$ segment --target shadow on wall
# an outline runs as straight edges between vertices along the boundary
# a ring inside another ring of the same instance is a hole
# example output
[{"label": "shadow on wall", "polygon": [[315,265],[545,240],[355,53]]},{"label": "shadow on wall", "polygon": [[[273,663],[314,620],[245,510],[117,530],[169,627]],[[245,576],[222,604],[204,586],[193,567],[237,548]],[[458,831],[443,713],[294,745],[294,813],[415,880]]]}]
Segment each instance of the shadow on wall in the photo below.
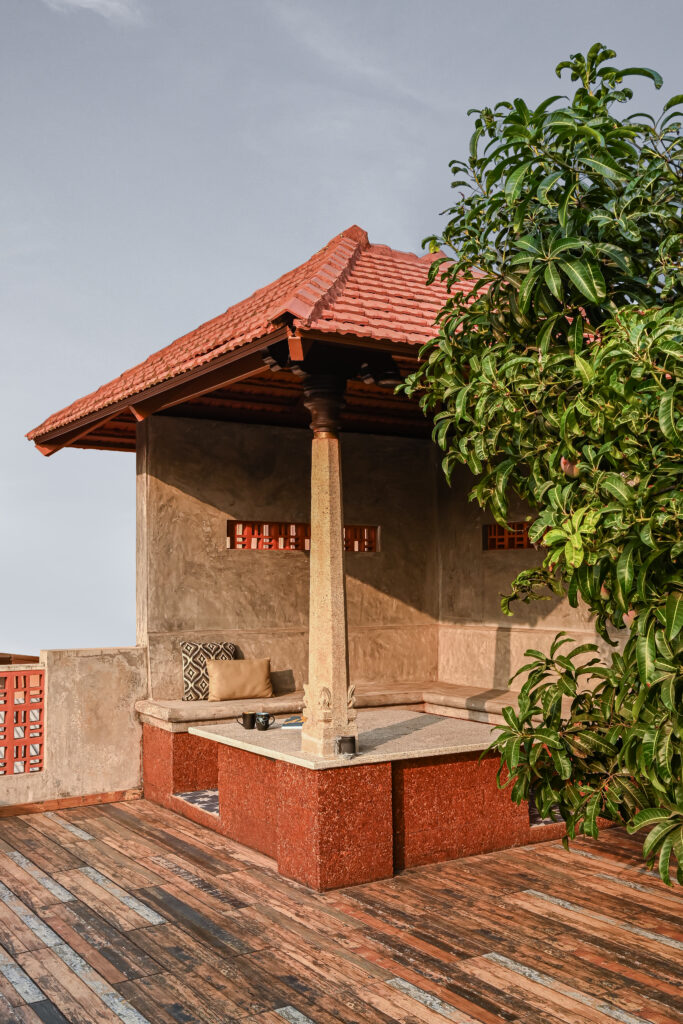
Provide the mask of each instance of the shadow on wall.
[{"label": "shadow on wall", "polygon": [[[532,631],[591,630],[588,616],[556,599],[519,606],[513,619],[501,614],[500,598],[520,570],[539,564],[542,555],[534,550],[483,551],[482,527],[489,520],[467,497],[473,478],[462,469],[449,489],[441,471],[438,451],[429,440],[347,434],[342,439],[343,479],[346,524],[380,526],[380,551],[375,554],[349,554],[346,559],[348,608],[354,678],[434,678],[456,682],[471,674],[470,685],[505,685],[527,646],[543,646],[547,635],[529,636]],[[284,687],[303,684],[308,620],[308,557],[302,552],[229,551],[225,545],[228,519],[303,523],[310,519],[310,431],[156,415],[146,422],[148,446],[143,468],[146,475],[145,630],[151,647],[165,644],[163,676],[175,671],[169,660],[178,636],[229,632],[251,658],[276,651],[274,670],[293,668],[293,679],[281,681]],[[511,509],[511,519],[525,519],[524,508]]]},{"label": "shadow on wall", "polygon": [[[226,548],[228,519],[293,523],[310,521],[310,476],[311,438],[309,430],[155,416],[141,424],[138,458],[138,640],[149,649],[151,696],[172,699],[182,695],[178,647],[180,640],[231,639],[249,657],[270,657],[273,670],[292,670],[298,690],[306,683],[308,658],[309,557],[303,552],[234,551]],[[436,680],[438,601],[438,570],[434,468],[429,444],[419,440],[347,435],[342,444],[346,523],[382,526],[381,552],[374,554],[350,554],[347,559],[351,678],[355,681]]]},{"label": "shadow on wall", "polygon": [[[449,489],[440,468],[439,454],[431,441],[349,434],[342,438],[345,519],[348,524],[380,526],[380,552],[346,556],[350,623],[418,620],[407,609],[434,622],[477,622],[507,627],[557,621],[558,598],[519,607],[513,619],[503,616],[499,600],[519,570],[539,564],[542,555],[534,550],[483,551],[482,525],[493,520],[466,498],[473,481],[467,470],[460,471]],[[310,520],[310,434],[307,430],[154,416],[151,440],[149,515],[153,521],[155,542],[148,555],[156,561],[149,567],[162,584],[175,584],[177,601],[197,587],[203,591],[201,605],[206,610],[214,585],[229,572],[240,576],[240,620],[253,607],[255,624],[262,628],[264,616],[275,621],[271,609],[274,594],[284,619],[303,625],[308,611],[301,617],[302,578],[307,584],[308,559],[298,553],[235,552],[226,550],[227,520],[306,522]],[[175,621],[164,621],[164,629],[189,628],[183,608]],[[164,619],[175,600],[167,585],[163,586]],[[522,507],[511,510],[511,518],[524,519],[527,513]],[[560,627],[578,618],[572,613],[562,616]]]}]

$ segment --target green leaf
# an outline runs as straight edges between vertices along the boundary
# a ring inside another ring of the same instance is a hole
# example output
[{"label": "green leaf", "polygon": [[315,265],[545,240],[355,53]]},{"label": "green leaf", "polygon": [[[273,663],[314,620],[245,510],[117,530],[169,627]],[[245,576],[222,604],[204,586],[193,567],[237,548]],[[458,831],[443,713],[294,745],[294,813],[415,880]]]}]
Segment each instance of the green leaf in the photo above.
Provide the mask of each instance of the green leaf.
[{"label": "green leaf", "polygon": [[573,194],[577,187],[578,183],[575,182],[567,188],[560,201],[558,209],[558,224],[564,229],[566,226],[568,218],[568,210],[570,201]]},{"label": "green leaf", "polygon": [[588,361],[577,354],[575,354],[574,359],[583,383],[586,385],[592,381],[595,375],[595,371]]},{"label": "green leaf", "polygon": [[538,240],[532,235],[526,235],[516,240],[515,244],[515,248],[519,249],[537,256],[543,256],[543,250]]},{"label": "green leaf", "polygon": [[582,157],[582,163],[601,176],[616,180],[627,180],[629,176],[610,158],[606,154],[596,158]]},{"label": "green leaf", "polygon": [[667,439],[671,441],[677,441],[679,437],[675,421],[674,391],[672,387],[660,400],[658,411],[658,419],[660,428]]},{"label": "green leaf", "polygon": [[579,315],[577,315],[571,325],[569,332],[569,341],[576,353],[583,346],[584,328],[583,318]]},{"label": "green leaf", "polygon": [[520,196],[524,184],[524,180],[529,170],[533,165],[534,161],[527,161],[516,168],[508,177],[506,182],[504,191],[508,206],[512,206]]},{"label": "green leaf", "polygon": [[658,861],[658,872],[665,884],[670,885],[670,859],[673,848],[675,837],[673,833],[669,833],[665,838],[660,848],[660,853]]},{"label": "green leaf", "polygon": [[598,264],[581,259],[570,261],[560,261],[563,270],[581,293],[592,302],[598,304],[606,296],[606,286],[602,272]]},{"label": "green leaf", "polygon": [[536,338],[536,342],[539,347],[541,354],[545,354],[548,350],[555,325],[563,313],[556,313],[545,321],[541,329]]},{"label": "green leaf", "polygon": [[601,486],[603,490],[623,504],[631,502],[633,497],[633,491],[617,473],[607,473],[601,482]]},{"label": "green leaf", "polygon": [[536,266],[526,274],[519,291],[519,305],[520,309],[524,314],[528,311],[531,301],[534,286],[540,273],[541,267]]},{"label": "green leaf", "polygon": [[584,833],[594,838],[598,838],[597,818],[600,806],[600,792],[593,795],[587,803],[583,828]]},{"label": "green leaf", "polygon": [[669,594],[666,602],[665,611],[666,622],[665,631],[666,637],[670,640],[674,640],[683,626],[683,593],[678,592]]},{"label": "green leaf", "polygon": [[507,706],[501,709],[501,712],[508,726],[516,732],[519,732],[520,728],[519,722],[513,708]]},{"label": "green leaf", "polygon": [[612,244],[604,243],[599,243],[593,247],[598,252],[606,256],[614,263],[625,273],[631,273],[632,269],[632,260],[624,251],[621,247]]},{"label": "green leaf", "polygon": [[625,599],[623,604],[626,604],[626,599],[632,588],[634,580],[634,564],[633,551],[634,545],[632,542],[625,547],[617,563],[616,569],[616,573],[618,581]]},{"label": "green leaf", "polygon": [[585,240],[577,236],[558,237],[551,243],[550,252],[551,256],[556,257],[561,253],[570,249],[582,249],[585,244]]},{"label": "green leaf", "polygon": [[556,731],[544,728],[539,728],[535,730],[534,736],[537,741],[546,745],[550,748],[559,749],[563,749],[562,743]]},{"label": "green leaf", "polygon": [[564,171],[555,171],[543,178],[538,187],[536,194],[538,200],[542,203],[548,203],[548,193],[564,176]]},{"label": "green leaf", "polygon": [[643,845],[643,855],[647,860],[656,853],[657,849],[666,837],[674,830],[675,826],[671,821],[669,816],[668,820],[656,824],[648,835]]},{"label": "green leaf", "polygon": [[627,831],[630,835],[634,833],[644,826],[651,825],[668,820],[671,814],[667,809],[659,807],[649,807],[640,811],[626,826]]},{"label": "green leaf", "polygon": [[677,94],[672,97],[663,107],[663,111],[667,111],[673,107],[683,104],[683,94]]},{"label": "green leaf", "polygon": [[521,737],[517,736],[511,742],[506,749],[506,757],[510,771],[514,771],[517,767],[520,759],[521,745]]},{"label": "green leaf", "polygon": [[544,273],[545,282],[552,294],[561,302],[563,298],[562,281],[561,275],[555,263],[550,261],[546,267]]},{"label": "green leaf", "polygon": [[[644,67],[629,67],[620,71],[620,80],[627,76],[636,75],[649,78],[654,84],[657,89],[661,88],[663,84],[662,76],[659,73],[652,69]],[[603,68],[603,71],[608,69]]]},{"label": "green leaf", "polygon": [[557,772],[563,780],[570,779],[572,772],[571,761],[564,750],[557,749],[551,749],[551,758]]},{"label": "green leaf", "polygon": [[638,636],[636,643],[636,653],[639,676],[643,684],[649,685],[653,679],[655,674],[656,647],[655,638],[655,622],[652,621],[645,635]]}]

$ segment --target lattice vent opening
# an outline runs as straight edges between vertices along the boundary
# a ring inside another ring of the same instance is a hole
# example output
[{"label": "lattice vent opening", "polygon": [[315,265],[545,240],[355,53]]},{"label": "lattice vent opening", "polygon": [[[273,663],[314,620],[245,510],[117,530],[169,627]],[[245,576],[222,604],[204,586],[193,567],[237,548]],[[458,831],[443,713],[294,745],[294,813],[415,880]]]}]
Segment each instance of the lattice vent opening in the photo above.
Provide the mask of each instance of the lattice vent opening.
[{"label": "lattice vent opening", "polygon": [[44,699],[45,675],[43,669],[26,671],[0,671],[0,776],[14,775],[42,771],[44,766]]},{"label": "lattice vent opening", "polygon": [[[231,520],[227,522],[227,548],[231,550],[310,551],[310,523],[245,521]],[[379,527],[367,525],[346,525],[344,529],[344,547],[347,552],[358,553],[373,553],[379,551]]]},{"label": "lattice vent opening", "polygon": [[483,550],[505,550],[530,548],[533,546],[528,535],[529,524],[524,522],[509,523],[507,529],[497,524],[488,524],[483,526]]}]

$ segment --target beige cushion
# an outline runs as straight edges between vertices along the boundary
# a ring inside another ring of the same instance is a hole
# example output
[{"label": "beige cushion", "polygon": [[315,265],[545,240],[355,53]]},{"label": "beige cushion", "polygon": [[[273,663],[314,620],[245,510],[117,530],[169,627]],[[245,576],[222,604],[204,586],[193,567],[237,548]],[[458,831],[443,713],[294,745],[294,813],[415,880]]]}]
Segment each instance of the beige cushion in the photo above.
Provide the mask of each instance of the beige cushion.
[{"label": "beige cushion", "polygon": [[206,659],[209,682],[208,701],[236,700],[251,698],[272,698],[273,692],[270,677],[270,659],[246,660],[222,660]]}]

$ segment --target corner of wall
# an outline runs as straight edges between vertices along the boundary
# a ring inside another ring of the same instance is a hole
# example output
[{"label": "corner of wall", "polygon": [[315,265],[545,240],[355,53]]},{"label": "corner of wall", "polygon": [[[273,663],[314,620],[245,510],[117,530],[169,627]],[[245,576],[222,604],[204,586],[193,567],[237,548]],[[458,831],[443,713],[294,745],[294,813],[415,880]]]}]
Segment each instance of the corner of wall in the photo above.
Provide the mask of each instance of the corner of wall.
[{"label": "corner of wall", "polygon": [[148,642],[148,587],[149,583],[148,562],[148,518],[150,439],[149,422],[143,421],[137,424],[136,435],[136,642],[138,646],[146,647]]}]

